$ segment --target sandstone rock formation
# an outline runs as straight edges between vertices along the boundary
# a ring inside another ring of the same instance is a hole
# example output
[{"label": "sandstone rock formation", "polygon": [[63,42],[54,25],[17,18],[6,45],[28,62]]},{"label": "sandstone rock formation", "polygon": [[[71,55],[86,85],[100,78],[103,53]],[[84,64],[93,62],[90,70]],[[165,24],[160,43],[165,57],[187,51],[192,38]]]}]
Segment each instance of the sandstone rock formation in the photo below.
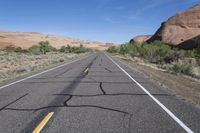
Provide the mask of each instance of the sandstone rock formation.
[{"label": "sandstone rock formation", "polygon": [[193,38],[183,42],[177,45],[176,47],[180,49],[192,49],[198,47],[200,47],[200,35],[197,36]]},{"label": "sandstone rock formation", "polygon": [[[178,46],[180,44],[184,43],[185,46],[187,41],[188,44],[186,44],[191,46],[187,46],[187,48],[191,48],[197,45],[195,44],[191,44],[186,40],[189,40],[198,36],[199,34],[200,36],[200,4],[199,4],[181,13],[179,13],[174,16],[170,18],[165,22],[164,22],[154,35],[147,41],[150,42],[151,42],[155,40],[160,40],[166,43],[170,44],[174,46]],[[192,42],[194,42],[193,40]]]},{"label": "sandstone rock formation", "polygon": [[[105,43],[98,42],[94,41],[83,40],[72,38],[65,37],[61,36],[51,35],[47,35],[35,32],[0,32],[0,49],[4,49],[7,47],[17,47],[28,48],[32,46],[33,45],[37,44],[41,41],[49,41],[52,46],[58,48],[59,48],[64,45],[65,46],[69,44],[69,45],[74,46],[78,46],[81,44],[89,48],[104,49],[106,49],[107,48],[105,44]],[[104,46],[106,47],[103,47]]]},{"label": "sandstone rock formation", "polygon": [[152,37],[152,35],[141,35],[137,36],[130,40],[130,43],[141,43],[146,41]]}]

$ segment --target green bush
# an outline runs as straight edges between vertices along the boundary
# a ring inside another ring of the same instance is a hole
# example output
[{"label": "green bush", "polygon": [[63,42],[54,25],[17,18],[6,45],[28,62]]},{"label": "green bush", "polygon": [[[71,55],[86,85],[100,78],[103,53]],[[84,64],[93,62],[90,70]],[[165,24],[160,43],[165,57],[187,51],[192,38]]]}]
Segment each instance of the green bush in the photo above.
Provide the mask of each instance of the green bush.
[{"label": "green bush", "polygon": [[183,50],[173,49],[169,46],[160,41],[155,41],[151,43],[149,43],[149,44],[145,42],[146,43],[139,44],[133,43],[135,44],[125,44],[118,46],[120,47],[114,46],[109,47],[107,51],[111,53],[119,53],[125,55],[123,54],[128,54],[132,56],[133,57],[139,57],[143,58],[152,63],[161,64],[166,63],[170,63],[176,61],[176,62],[183,57]]},{"label": "green bush", "polygon": [[112,53],[118,53],[119,52],[119,48],[116,46],[110,46],[107,50],[107,52]]},{"label": "green bush", "polygon": [[65,46],[62,46],[59,51],[65,53],[84,53],[92,50],[89,50],[91,49],[86,48],[82,45],[78,46],[79,47],[75,46],[72,46],[72,47],[69,45]]},{"label": "green bush", "polygon": [[188,75],[192,75],[192,65],[187,63],[174,63],[176,64],[172,64],[174,65],[169,69],[176,73],[180,73]]},{"label": "green bush", "polygon": [[42,54],[46,54],[48,52],[53,51],[57,51],[57,49],[51,46],[48,41],[42,41],[38,43],[40,45],[35,45],[31,46],[28,50],[29,53],[37,55]]},{"label": "green bush", "polygon": [[22,53],[22,48],[20,47],[16,47],[18,48],[15,48],[14,52],[18,53]]},{"label": "green bush", "polygon": [[129,53],[129,45],[125,44],[126,45],[120,45],[119,52],[119,53],[124,55],[125,54]]},{"label": "green bush", "polygon": [[28,50],[29,53],[37,55],[41,54],[40,47],[39,45],[35,45],[31,46]]}]

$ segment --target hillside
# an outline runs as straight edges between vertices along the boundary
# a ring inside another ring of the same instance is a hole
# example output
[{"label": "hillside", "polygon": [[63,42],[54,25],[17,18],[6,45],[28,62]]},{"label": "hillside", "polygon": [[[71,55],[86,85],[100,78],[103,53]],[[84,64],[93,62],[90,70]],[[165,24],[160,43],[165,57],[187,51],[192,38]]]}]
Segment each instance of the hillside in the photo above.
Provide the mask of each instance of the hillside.
[{"label": "hillside", "polygon": [[38,44],[38,42],[43,41],[49,41],[52,46],[58,48],[59,48],[64,45],[78,46],[82,43],[85,47],[98,49],[102,50],[107,48],[107,45],[104,43],[93,41],[83,40],[72,38],[60,36],[54,35],[50,35],[34,32],[0,32],[0,49],[5,49],[5,48],[10,46],[17,47],[28,48],[32,46],[33,45]]}]

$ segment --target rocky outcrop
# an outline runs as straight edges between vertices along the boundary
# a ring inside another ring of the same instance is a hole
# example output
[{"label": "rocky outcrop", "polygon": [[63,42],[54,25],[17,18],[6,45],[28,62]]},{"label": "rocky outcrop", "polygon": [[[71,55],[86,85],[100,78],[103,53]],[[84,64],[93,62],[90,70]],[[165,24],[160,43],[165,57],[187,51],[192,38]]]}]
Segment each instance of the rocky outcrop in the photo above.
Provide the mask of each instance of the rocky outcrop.
[{"label": "rocky outcrop", "polygon": [[152,35],[141,35],[137,36],[130,40],[130,43],[141,43],[146,41],[152,37]]},{"label": "rocky outcrop", "polygon": [[92,48],[100,49],[101,50],[106,49],[106,47],[105,43],[98,42],[94,41],[83,40],[72,38],[60,36],[54,35],[46,35],[41,33],[33,32],[0,32],[0,49],[6,49],[6,48],[11,46],[13,47],[17,47],[28,48],[39,43],[41,41],[49,41],[52,46],[58,48],[59,48],[64,45],[65,46],[69,45],[68,44],[72,46],[78,46],[81,44],[82,44],[87,47]]},{"label": "rocky outcrop", "polygon": [[176,47],[180,49],[186,49],[186,50],[195,48],[200,47],[200,35],[197,36],[193,38],[183,42],[177,45]]},{"label": "rocky outcrop", "polygon": [[[179,13],[174,16],[170,18],[165,22],[164,22],[154,35],[147,41],[150,42],[157,40],[160,40],[164,42],[174,46],[183,45],[187,48],[191,48],[194,46],[196,46],[196,44],[192,44],[188,42],[195,42],[193,43],[197,42],[192,40],[199,35],[200,35],[200,4],[197,5],[181,13]],[[186,45],[192,45],[190,46],[185,46]],[[187,41],[190,40],[192,41]]]}]

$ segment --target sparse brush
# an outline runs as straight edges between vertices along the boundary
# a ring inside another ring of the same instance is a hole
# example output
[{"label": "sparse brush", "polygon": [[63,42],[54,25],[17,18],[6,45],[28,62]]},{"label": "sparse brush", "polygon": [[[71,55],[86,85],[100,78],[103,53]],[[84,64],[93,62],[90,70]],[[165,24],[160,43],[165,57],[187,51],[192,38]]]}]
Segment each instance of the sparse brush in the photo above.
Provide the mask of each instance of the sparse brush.
[{"label": "sparse brush", "polygon": [[180,73],[188,75],[192,75],[192,65],[187,63],[175,63],[175,65],[174,63],[170,69],[172,71],[176,73]]}]

